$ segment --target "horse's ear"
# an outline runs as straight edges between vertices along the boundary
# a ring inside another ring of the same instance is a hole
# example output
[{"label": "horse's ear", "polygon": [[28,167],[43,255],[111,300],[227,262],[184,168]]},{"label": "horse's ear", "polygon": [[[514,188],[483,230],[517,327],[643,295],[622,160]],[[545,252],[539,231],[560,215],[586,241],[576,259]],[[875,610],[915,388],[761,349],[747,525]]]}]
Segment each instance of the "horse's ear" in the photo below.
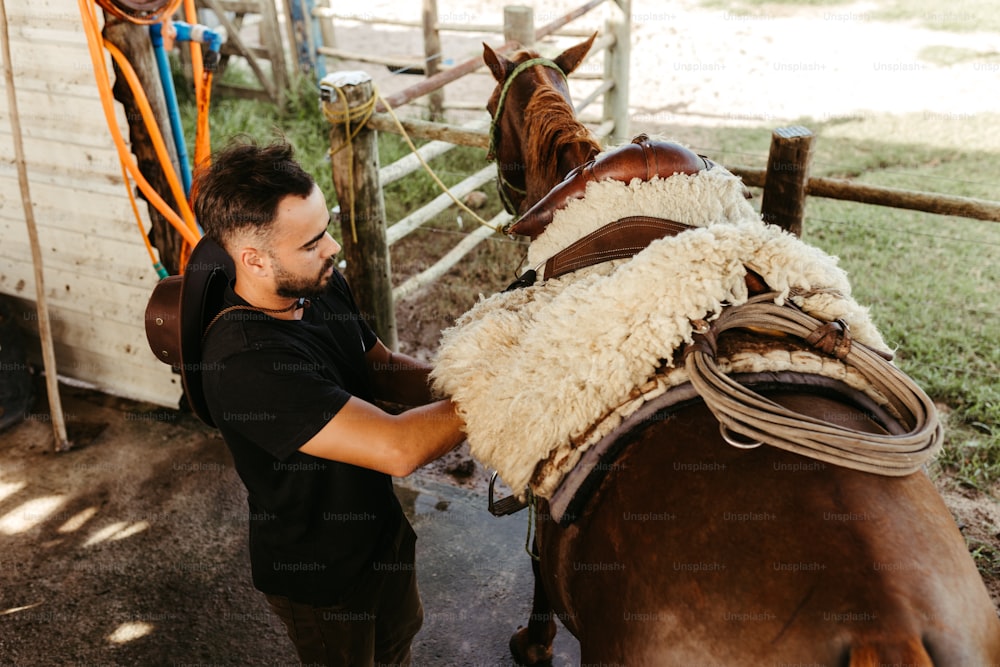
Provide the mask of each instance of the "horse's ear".
[{"label": "horse's ear", "polygon": [[569,48],[554,59],[554,61],[560,68],[565,75],[568,75],[578,67],[589,51],[598,33],[594,32],[589,39],[575,46]]},{"label": "horse's ear", "polygon": [[512,63],[502,55],[498,54],[487,44],[483,43],[484,50],[483,57],[485,63],[498,83],[503,83],[509,73],[513,68]]}]

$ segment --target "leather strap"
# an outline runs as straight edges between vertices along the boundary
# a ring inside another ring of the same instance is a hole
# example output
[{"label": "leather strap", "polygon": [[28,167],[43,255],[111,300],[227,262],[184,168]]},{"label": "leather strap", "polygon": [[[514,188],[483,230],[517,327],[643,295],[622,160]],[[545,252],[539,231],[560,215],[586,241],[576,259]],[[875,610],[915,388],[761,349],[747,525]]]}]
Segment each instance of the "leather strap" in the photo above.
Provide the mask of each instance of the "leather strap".
[{"label": "leather strap", "polygon": [[644,249],[653,241],[669,236],[673,236],[692,228],[688,225],[667,219],[644,216],[630,216],[610,223],[585,236],[554,255],[545,262],[545,280],[558,277],[576,270],[604,262],[632,257]]}]

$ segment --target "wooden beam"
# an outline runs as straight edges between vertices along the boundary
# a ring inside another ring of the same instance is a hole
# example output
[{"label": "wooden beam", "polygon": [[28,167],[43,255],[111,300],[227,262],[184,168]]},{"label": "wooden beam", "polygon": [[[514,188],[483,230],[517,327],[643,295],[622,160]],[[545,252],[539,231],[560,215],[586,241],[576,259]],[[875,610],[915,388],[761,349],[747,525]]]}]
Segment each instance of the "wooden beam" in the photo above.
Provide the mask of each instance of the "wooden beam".
[{"label": "wooden beam", "polygon": [[[468,146],[478,147],[486,149],[489,142],[488,133],[484,130],[468,130],[440,123],[409,119],[400,119],[400,122],[408,135],[414,138],[437,140]],[[390,114],[374,113],[368,121],[368,126],[375,130],[399,133],[397,125]]]},{"label": "wooden beam", "polygon": [[[938,193],[923,192],[862,184],[846,179],[820,177],[807,179],[806,194],[845,201],[925,212],[934,214],[955,216],[994,222],[1000,222],[1000,202]],[[764,187],[766,174],[765,170],[733,165],[727,167],[733,174],[740,177],[748,187]]]}]

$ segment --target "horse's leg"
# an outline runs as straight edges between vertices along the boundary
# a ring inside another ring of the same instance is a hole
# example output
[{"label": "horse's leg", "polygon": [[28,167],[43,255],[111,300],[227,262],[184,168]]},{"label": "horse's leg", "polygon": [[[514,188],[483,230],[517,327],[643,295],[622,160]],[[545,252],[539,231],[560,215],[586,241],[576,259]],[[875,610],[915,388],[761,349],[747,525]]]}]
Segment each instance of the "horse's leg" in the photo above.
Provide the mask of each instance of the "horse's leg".
[{"label": "horse's leg", "polygon": [[[532,608],[527,627],[521,627],[511,636],[509,647],[516,662],[520,665],[542,665],[550,663],[552,656],[552,645],[556,630],[554,612],[543,584],[539,561],[532,558],[532,567],[534,578],[534,587]],[[537,539],[533,546],[534,553],[538,552]]]}]

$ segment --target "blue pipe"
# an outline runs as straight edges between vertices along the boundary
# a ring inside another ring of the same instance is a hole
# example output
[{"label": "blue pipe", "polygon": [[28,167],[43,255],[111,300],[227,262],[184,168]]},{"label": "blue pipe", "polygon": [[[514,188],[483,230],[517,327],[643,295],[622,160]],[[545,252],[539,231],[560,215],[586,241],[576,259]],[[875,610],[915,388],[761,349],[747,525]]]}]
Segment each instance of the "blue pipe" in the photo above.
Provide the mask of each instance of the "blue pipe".
[{"label": "blue pipe", "polygon": [[194,42],[206,44],[208,50],[204,59],[204,69],[214,72],[219,61],[221,46],[226,40],[226,34],[224,30],[214,30],[199,24],[191,24],[181,21],[174,21],[173,25],[176,32],[176,42]]},{"label": "blue pipe", "polygon": [[150,33],[166,103],[169,120],[176,148],[185,195],[190,198],[192,178],[180,117],[178,104],[167,54],[163,44],[162,31],[162,23],[155,23],[150,26]]}]

